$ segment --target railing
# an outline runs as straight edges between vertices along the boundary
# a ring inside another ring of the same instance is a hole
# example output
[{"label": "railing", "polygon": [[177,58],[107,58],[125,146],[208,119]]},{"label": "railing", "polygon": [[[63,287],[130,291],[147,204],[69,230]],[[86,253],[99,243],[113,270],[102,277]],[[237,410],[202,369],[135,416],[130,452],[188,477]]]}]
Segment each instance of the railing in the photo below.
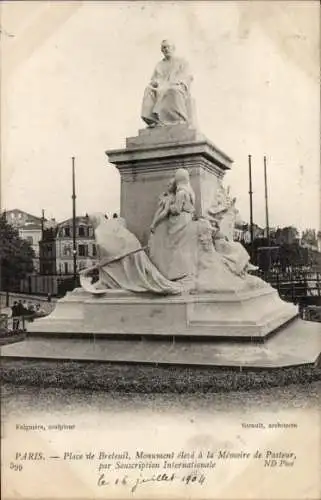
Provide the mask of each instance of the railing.
[{"label": "railing", "polygon": [[266,273],[258,271],[256,274],[264,280],[271,284],[275,288],[276,288],[283,299],[296,303],[321,305],[321,273],[308,270],[294,270],[287,273],[272,272]]},{"label": "railing", "polygon": [[321,322],[321,307],[311,305],[303,308],[300,311],[302,319],[310,321],[319,322]]},{"label": "railing", "polygon": [[27,312],[18,316],[10,316],[5,312],[0,313],[0,328],[1,332],[6,332],[8,333],[13,332],[17,332],[26,331],[27,327],[27,323],[32,322],[37,319],[47,316],[51,312],[53,308],[48,308],[48,310],[39,312],[40,311],[31,312]]},{"label": "railing", "polygon": [[8,317],[8,316],[4,314],[0,314],[0,331],[9,333],[12,332],[22,332],[26,331],[26,326],[27,318],[26,316]]},{"label": "railing", "polygon": [[18,281],[12,280],[8,283],[5,291],[13,293],[17,293],[42,296],[63,297],[68,290],[69,292],[80,285],[78,275],[75,283],[73,275],[31,275],[24,279]]}]

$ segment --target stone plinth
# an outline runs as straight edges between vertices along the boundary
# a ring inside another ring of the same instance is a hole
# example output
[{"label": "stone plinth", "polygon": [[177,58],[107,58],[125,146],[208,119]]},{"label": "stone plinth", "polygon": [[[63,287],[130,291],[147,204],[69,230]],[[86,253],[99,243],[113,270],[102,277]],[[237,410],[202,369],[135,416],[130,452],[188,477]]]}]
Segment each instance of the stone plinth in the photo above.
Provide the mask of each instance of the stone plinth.
[{"label": "stone plinth", "polygon": [[73,334],[106,334],[150,336],[165,336],[222,337],[252,339],[256,338],[261,339],[297,315],[297,307],[285,302],[280,299],[276,290],[270,287],[265,287],[261,289],[233,292],[165,297],[146,294],[136,294],[128,292],[111,290],[101,297],[95,297],[80,289],[68,293],[66,297],[58,301],[55,310],[46,318],[39,319],[27,326],[30,332]]},{"label": "stone plinth", "polygon": [[157,201],[160,195],[167,187],[169,181],[177,169],[183,167],[189,171],[191,183],[196,195],[196,215],[203,215],[214,199],[219,180],[223,178],[225,172],[231,168],[232,160],[215,146],[196,130],[184,125],[178,125],[170,127],[160,127],[140,130],[138,137],[126,138],[126,148],[106,151],[109,161],[118,168],[121,178],[121,216],[125,218],[129,230],[135,234],[144,246],[147,242],[149,235],[149,230],[157,205]]},{"label": "stone plinth", "polygon": [[[301,367],[295,378],[297,383],[299,379],[306,383],[306,376],[311,380],[311,371],[303,372],[303,366],[317,369],[321,349],[319,324],[296,318],[263,342],[246,342],[204,339],[200,342],[192,342],[187,338],[173,343],[172,339],[158,338],[156,343],[153,339],[130,338],[108,338],[101,336],[75,337],[64,333],[51,335],[38,333],[30,334],[25,341],[0,347],[1,359],[5,362],[27,361],[26,368],[28,373],[28,361],[40,361],[44,379],[49,378],[49,383],[60,384],[72,383],[72,378],[67,381],[68,373],[58,377],[59,361],[82,362],[82,369],[86,371],[86,362],[90,363],[90,389],[93,385],[93,362],[98,363],[99,387],[110,390],[110,377],[119,377],[120,364],[125,365],[120,386],[124,389],[124,380],[129,379],[128,386],[137,391],[135,376],[135,384],[131,385],[135,364],[139,371],[139,380],[142,388],[150,387],[149,379],[151,372],[147,370],[146,379],[142,378],[144,367],[148,364],[157,368],[158,378],[154,371],[151,384],[159,391],[160,387],[164,387],[164,391],[175,390],[172,368],[184,367],[190,367],[186,380],[185,391],[193,390],[193,368],[207,367],[213,369],[217,368],[242,370],[256,370],[256,377],[248,379],[249,387],[254,383],[257,388],[259,370],[263,369],[262,381],[266,374],[265,369],[276,369],[276,378],[272,380],[269,372],[269,382],[274,386],[275,382],[283,384],[287,380],[293,383],[293,372],[285,370],[280,373],[279,368]],[[24,379],[23,366],[19,365],[17,376],[20,385]],[[102,387],[101,363],[109,363],[104,370],[106,385]],[[162,365],[169,368],[170,383],[166,383],[166,371],[158,372]],[[55,361],[55,378],[45,360],[50,362]],[[198,390],[202,391],[200,384],[200,374],[198,370],[196,377]],[[113,363],[116,363],[116,372],[109,373]],[[217,376],[219,390],[221,391],[220,372]],[[215,380],[211,379],[211,390],[215,390]],[[244,391],[244,377],[241,376],[241,386]],[[233,383],[230,390],[237,390],[237,386]],[[205,377],[206,393],[208,389],[208,381]],[[12,376],[12,370],[9,370],[8,378]],[[181,393],[182,387],[178,379],[178,383]],[[133,370],[128,370],[130,364]],[[40,365],[37,374],[39,378]],[[3,372],[7,371],[3,365]]]}]

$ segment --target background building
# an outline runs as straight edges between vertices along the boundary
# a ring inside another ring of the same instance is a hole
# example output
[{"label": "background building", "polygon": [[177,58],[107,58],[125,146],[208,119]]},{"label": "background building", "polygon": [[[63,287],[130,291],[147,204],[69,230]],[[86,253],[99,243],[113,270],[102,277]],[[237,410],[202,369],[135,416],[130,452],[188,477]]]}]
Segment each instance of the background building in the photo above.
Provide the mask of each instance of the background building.
[{"label": "background building", "polygon": [[[77,257],[77,271],[95,264],[97,255],[93,227],[90,225],[88,217],[84,216],[78,216],[76,219],[76,235]],[[57,225],[56,240],[56,245],[55,249],[56,255],[56,267],[57,273],[65,274],[69,274],[73,273],[73,219],[71,218],[62,222]]]},{"label": "background building", "polygon": [[48,222],[44,221],[44,225],[42,233],[42,238],[39,242],[39,266],[41,275],[53,275],[57,273],[56,262],[56,245],[57,225],[54,220]]},{"label": "background building", "polygon": [[8,223],[17,229],[21,238],[26,240],[32,247],[35,253],[35,257],[33,261],[35,271],[39,272],[40,268],[39,257],[39,243],[42,237],[42,218],[33,215],[18,209],[14,209],[6,211],[6,219]]},{"label": "background building", "polygon": [[[49,221],[44,224],[43,237],[39,244],[40,248],[40,274],[60,274],[64,275],[73,274],[73,219],[71,218],[59,223],[55,223],[55,221]],[[78,216],[76,219],[76,241],[77,271],[96,264],[96,247],[93,228],[90,224],[87,216]]]}]

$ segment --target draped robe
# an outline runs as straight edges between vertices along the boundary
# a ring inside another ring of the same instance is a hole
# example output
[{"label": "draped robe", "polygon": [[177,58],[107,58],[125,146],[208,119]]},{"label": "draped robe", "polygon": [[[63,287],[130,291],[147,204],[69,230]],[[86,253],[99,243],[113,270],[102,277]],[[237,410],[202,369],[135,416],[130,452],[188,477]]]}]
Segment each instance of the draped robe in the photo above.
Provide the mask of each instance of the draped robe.
[{"label": "draped robe", "polygon": [[[191,122],[191,101],[189,89],[192,79],[187,62],[182,58],[172,57],[168,59],[164,59],[157,64],[151,79],[150,83],[145,90],[142,107],[142,119],[149,125],[168,125],[187,122]],[[152,86],[153,81],[158,84],[157,89]]]},{"label": "draped robe", "polygon": [[163,295],[180,293],[181,289],[177,284],[173,283],[163,276],[151,262],[141,246],[138,240],[125,226],[122,220],[116,219],[107,220],[103,217],[95,215],[97,226],[95,229],[95,236],[99,261],[99,282],[92,286],[89,280],[90,274],[94,268],[90,268],[86,269],[80,273],[82,287],[91,293],[96,294],[102,293],[103,289],[118,289],[127,290],[133,292],[150,292]]}]

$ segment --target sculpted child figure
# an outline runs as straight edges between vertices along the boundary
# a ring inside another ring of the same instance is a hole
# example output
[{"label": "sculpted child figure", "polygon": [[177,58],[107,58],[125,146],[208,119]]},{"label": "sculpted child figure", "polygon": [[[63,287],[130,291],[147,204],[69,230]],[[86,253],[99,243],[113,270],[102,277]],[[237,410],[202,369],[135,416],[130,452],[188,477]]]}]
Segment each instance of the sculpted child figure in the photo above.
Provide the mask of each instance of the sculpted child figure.
[{"label": "sculpted child figure", "polygon": [[158,208],[154,216],[152,223],[150,227],[151,232],[154,233],[157,225],[168,217],[170,212],[170,205],[175,202],[176,189],[176,185],[175,178],[172,178],[169,182],[167,190],[160,196],[159,201]]},{"label": "sculpted child figure", "polygon": [[233,290],[242,290],[246,285],[243,279],[239,276],[231,271],[229,267],[225,265],[224,258],[222,254],[215,250],[213,239],[213,225],[206,217],[202,217],[197,220],[198,226],[198,262],[197,269],[196,292],[206,292],[210,293],[215,292],[225,292]]},{"label": "sculpted child figure", "polygon": [[235,207],[236,198],[230,199],[227,193],[225,194],[222,186],[218,193],[217,203],[208,209],[208,219],[210,220],[213,230],[213,238],[215,250],[220,253],[226,266],[229,268],[231,272],[241,277],[245,277],[249,271],[258,269],[250,263],[250,257],[249,255],[241,243],[232,240],[233,236],[234,220],[236,212]]}]

